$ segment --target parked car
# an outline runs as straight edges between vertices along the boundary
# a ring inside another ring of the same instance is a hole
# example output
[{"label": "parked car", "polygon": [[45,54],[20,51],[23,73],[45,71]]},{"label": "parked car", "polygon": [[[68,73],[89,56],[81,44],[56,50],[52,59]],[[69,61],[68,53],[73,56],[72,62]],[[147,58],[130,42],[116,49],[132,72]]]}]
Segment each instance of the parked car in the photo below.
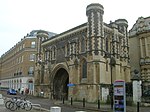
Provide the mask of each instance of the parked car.
[{"label": "parked car", "polygon": [[7,92],[7,94],[14,95],[18,94],[17,93],[15,89],[8,89]]}]

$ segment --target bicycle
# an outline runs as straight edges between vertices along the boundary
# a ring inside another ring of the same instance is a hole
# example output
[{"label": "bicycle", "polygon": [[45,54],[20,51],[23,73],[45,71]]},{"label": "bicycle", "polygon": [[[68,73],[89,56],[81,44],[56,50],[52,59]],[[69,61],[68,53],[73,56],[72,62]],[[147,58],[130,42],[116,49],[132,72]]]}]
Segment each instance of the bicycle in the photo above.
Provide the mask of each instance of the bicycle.
[{"label": "bicycle", "polygon": [[19,104],[19,105],[21,109],[25,109],[26,111],[30,111],[32,108],[32,103],[29,101],[25,99],[27,98],[25,98],[17,103]]},{"label": "bicycle", "polygon": [[[8,109],[12,108],[11,109],[12,111],[16,110],[16,106],[13,106],[16,105],[12,102],[16,102],[18,98],[17,97],[13,97],[15,98],[12,98],[9,100],[5,102],[5,107]],[[12,104],[13,104],[14,105],[12,105]]]},{"label": "bicycle", "polygon": [[21,109],[25,109],[26,111],[30,111],[32,108],[32,103],[30,101],[26,100],[26,96],[25,98],[22,98],[20,99],[15,97],[10,100],[6,101],[5,106],[6,108],[12,111],[14,111],[21,108]]}]

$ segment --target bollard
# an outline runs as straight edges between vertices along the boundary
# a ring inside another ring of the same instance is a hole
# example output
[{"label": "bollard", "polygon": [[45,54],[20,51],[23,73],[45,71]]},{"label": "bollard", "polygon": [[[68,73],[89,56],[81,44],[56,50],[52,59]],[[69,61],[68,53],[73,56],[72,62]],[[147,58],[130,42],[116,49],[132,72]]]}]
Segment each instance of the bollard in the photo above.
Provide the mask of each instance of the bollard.
[{"label": "bollard", "polygon": [[139,112],[139,102],[137,102],[137,112]]},{"label": "bollard", "polygon": [[71,105],[73,105],[72,98],[71,96]]},{"label": "bollard", "polygon": [[98,100],[98,109],[100,109],[100,100]]},{"label": "bollard", "polygon": [[2,98],[2,94],[0,94],[0,105],[3,105],[4,104],[4,100]]},{"label": "bollard", "polygon": [[85,98],[83,98],[83,107],[85,107]]},{"label": "bollard", "polygon": [[63,99],[62,98],[63,101],[63,105],[64,103],[64,96]]},{"label": "bollard", "polygon": [[51,108],[50,112],[61,112],[61,107],[51,107]]}]

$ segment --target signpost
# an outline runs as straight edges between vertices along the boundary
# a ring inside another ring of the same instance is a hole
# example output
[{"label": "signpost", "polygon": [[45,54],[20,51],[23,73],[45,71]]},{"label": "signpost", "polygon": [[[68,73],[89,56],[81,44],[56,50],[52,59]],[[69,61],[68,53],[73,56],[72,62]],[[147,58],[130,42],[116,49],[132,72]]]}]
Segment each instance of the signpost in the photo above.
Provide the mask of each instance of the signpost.
[{"label": "signpost", "polygon": [[116,80],[114,83],[114,112],[126,112],[126,95],[125,86],[125,82],[122,80]]},{"label": "signpost", "polygon": [[72,83],[67,84],[68,88],[69,86],[70,91],[72,91],[72,92],[71,95],[72,93],[71,98],[71,105],[73,105],[72,96],[73,98],[73,87],[76,85]]}]

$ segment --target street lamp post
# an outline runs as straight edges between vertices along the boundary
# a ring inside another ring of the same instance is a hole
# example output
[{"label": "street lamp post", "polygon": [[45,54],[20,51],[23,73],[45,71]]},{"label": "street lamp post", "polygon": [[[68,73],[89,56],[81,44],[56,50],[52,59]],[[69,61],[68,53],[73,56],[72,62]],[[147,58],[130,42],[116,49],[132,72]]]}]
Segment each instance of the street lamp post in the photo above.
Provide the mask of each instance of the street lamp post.
[{"label": "street lamp post", "polygon": [[113,80],[112,76],[113,76],[112,72],[113,68],[116,64],[116,61],[114,57],[111,53],[105,52],[105,58],[110,58],[110,73],[111,77],[110,75],[111,80],[110,84],[111,82],[110,87],[110,95],[111,105],[111,109],[113,109]]},{"label": "street lamp post", "polygon": [[113,109],[113,81],[112,77],[113,73],[112,75],[112,70],[116,63],[116,61],[114,57],[112,55],[110,58],[110,62],[111,74],[111,109]]}]

